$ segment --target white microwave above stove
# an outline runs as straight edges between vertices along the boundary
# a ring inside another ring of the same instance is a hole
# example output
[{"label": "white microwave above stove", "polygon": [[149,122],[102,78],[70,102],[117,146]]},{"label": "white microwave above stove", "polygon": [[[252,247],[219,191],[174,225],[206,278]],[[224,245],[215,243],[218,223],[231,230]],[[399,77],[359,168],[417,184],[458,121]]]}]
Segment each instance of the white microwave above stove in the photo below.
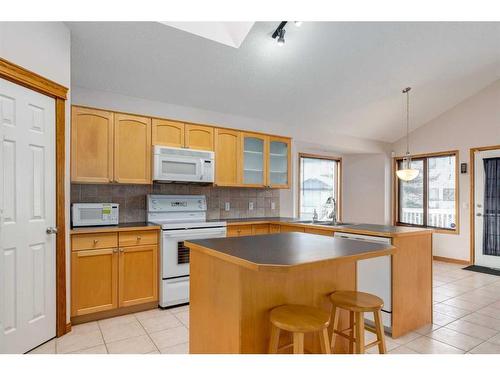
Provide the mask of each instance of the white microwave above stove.
[{"label": "white microwave above stove", "polygon": [[181,182],[204,183],[214,183],[214,152],[208,151],[194,150],[183,148],[177,148],[161,146],[154,146],[153,155],[154,165],[153,180],[160,182]]},{"label": "white microwave above stove", "polygon": [[73,203],[71,209],[72,227],[97,226],[105,226],[118,225],[119,217],[119,204],[113,203]]}]

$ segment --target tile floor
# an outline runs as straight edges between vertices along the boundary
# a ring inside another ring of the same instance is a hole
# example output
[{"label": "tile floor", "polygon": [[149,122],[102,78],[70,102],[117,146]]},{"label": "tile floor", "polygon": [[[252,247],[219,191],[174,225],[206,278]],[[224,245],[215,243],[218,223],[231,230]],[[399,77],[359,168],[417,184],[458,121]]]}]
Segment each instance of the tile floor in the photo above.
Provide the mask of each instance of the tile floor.
[{"label": "tile floor", "polygon": [[[434,324],[420,329],[397,339],[387,337],[386,342],[389,354],[415,354],[419,353],[430,354],[493,353],[500,354],[500,277],[462,270],[463,266],[434,261]],[[52,340],[30,352],[41,353],[143,354],[149,353],[184,354],[188,352],[189,306],[183,306],[167,310],[153,310],[74,326],[72,332],[60,338]],[[371,342],[374,338],[372,333],[366,332],[366,342]],[[369,349],[368,353],[377,353],[377,347]]]}]

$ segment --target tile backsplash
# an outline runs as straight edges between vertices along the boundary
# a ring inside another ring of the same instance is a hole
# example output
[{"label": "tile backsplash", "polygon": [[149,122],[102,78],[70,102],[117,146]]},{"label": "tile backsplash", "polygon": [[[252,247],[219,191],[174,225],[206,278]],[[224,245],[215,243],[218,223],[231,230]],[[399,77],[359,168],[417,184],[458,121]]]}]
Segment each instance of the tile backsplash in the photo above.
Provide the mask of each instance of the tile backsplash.
[{"label": "tile backsplash", "polygon": [[[206,195],[207,199],[207,219],[216,219],[244,218],[255,217],[278,217],[280,212],[280,190],[276,189],[233,188],[179,184],[128,185],[127,185],[119,184],[71,184],[71,203],[92,203],[111,202],[120,204],[120,223],[146,221],[146,194]],[[230,211],[225,211],[225,202],[230,203]],[[249,210],[249,203],[253,202],[253,210]],[[275,208],[271,209],[273,201]]]}]

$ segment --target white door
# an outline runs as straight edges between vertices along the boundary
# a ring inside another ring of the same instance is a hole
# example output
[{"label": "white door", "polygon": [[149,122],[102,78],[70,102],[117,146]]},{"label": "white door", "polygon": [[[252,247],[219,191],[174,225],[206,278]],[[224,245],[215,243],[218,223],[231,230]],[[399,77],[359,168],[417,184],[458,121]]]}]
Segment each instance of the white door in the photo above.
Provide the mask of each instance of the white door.
[{"label": "white door", "polygon": [[55,235],[46,233],[47,227],[55,227],[55,100],[51,98],[0,78],[0,280],[0,353],[23,353],[54,337],[56,333]]},{"label": "white door", "polygon": [[483,242],[484,232],[483,228],[485,217],[485,215],[498,215],[498,213],[485,213],[484,208],[485,180],[485,170],[483,160],[487,158],[500,158],[500,150],[490,150],[490,151],[475,152],[475,177],[475,203],[474,207],[475,231],[474,235],[475,241],[474,247],[475,259],[475,264],[481,266],[500,269],[500,256],[486,255],[483,252]]}]

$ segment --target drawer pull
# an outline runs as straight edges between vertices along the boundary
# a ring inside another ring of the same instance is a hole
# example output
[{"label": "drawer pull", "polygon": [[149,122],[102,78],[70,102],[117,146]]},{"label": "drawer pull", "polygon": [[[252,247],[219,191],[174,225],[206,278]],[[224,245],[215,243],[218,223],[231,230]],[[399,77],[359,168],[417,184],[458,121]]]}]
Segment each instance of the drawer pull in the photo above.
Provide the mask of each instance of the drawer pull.
[{"label": "drawer pull", "polygon": [[137,236],[137,241],[140,241],[141,240],[141,236]]},{"label": "drawer pull", "polygon": [[117,253],[118,249],[113,249],[113,253]]},{"label": "drawer pull", "polygon": [[119,250],[122,254],[124,250],[123,249],[123,248],[120,248]]},{"label": "drawer pull", "polygon": [[94,242],[94,246],[98,244],[99,240],[95,239],[94,238],[93,244]]}]

